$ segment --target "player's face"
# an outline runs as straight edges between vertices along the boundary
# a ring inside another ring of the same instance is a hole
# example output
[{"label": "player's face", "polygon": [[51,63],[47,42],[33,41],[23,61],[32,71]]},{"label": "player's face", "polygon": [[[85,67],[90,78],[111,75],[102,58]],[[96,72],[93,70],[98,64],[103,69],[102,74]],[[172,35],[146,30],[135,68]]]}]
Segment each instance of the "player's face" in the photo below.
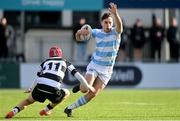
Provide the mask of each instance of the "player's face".
[{"label": "player's face", "polygon": [[105,33],[106,31],[107,33],[111,31],[113,25],[113,21],[112,17],[109,17],[105,19],[101,22],[102,27]]}]

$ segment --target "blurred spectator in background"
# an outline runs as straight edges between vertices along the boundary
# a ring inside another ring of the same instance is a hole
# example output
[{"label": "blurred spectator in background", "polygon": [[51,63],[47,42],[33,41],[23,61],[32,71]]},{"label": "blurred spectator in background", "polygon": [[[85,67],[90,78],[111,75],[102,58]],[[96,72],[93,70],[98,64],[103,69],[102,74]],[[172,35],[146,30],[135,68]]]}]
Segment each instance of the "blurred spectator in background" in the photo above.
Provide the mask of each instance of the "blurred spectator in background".
[{"label": "blurred spectator in background", "polygon": [[169,43],[170,47],[170,57],[171,61],[176,62],[178,62],[179,54],[179,49],[180,47],[179,42],[178,29],[177,22],[176,18],[173,18],[171,21],[170,27],[168,28],[167,35],[167,39]]},{"label": "blurred spectator in background", "polygon": [[128,49],[129,37],[129,33],[127,29],[123,20],[122,19],[123,27],[123,31],[121,35],[121,41],[119,49],[118,54],[116,61],[119,62],[124,62],[128,60]]},{"label": "blurred spectator in background", "polygon": [[73,37],[76,42],[76,50],[75,54],[76,52],[75,56],[76,55],[75,59],[78,63],[79,60],[80,62],[85,61],[87,60],[87,56],[86,58],[87,54],[87,50],[86,52],[87,48],[87,41],[76,41],[75,36],[75,32],[76,34],[77,30],[81,29],[82,26],[86,23],[86,19],[84,18],[80,18],[79,21],[80,22],[76,25],[75,26],[73,29]]},{"label": "blurred spectator in background", "polygon": [[7,22],[6,28],[6,32],[7,46],[9,48],[8,51],[8,58],[13,57],[16,55],[16,44],[15,35],[15,31],[12,25],[11,25]]},{"label": "blurred spectator in background", "polygon": [[155,19],[154,23],[150,31],[151,47],[152,45],[151,50],[152,48],[151,54],[151,58],[155,60],[156,58],[156,52],[158,53],[157,60],[160,61],[161,57],[161,45],[164,39],[164,27],[163,27],[160,19],[159,18],[155,18]]},{"label": "blurred spectator in background", "polygon": [[142,59],[143,54],[142,50],[144,46],[145,42],[145,38],[144,29],[142,25],[142,23],[140,19],[137,19],[131,31],[131,39],[132,45],[134,49],[134,60],[137,61],[141,61]]},{"label": "blurred spectator in background", "polygon": [[6,32],[6,28],[7,22],[6,18],[1,18],[0,21],[0,58],[7,58],[8,56],[8,50],[7,43]]}]

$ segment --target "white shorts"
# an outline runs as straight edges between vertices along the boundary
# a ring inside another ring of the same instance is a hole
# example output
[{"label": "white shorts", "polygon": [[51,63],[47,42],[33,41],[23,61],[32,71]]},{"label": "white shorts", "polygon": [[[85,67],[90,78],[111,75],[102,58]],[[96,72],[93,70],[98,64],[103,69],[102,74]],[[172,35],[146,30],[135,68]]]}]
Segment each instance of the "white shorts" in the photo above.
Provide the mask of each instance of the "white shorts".
[{"label": "white shorts", "polygon": [[88,65],[86,70],[87,72],[85,73],[90,74],[92,74],[95,78],[98,77],[100,78],[105,85],[107,85],[107,84],[111,78],[113,71],[113,67],[111,66],[103,66],[96,64],[95,63],[91,61]]}]

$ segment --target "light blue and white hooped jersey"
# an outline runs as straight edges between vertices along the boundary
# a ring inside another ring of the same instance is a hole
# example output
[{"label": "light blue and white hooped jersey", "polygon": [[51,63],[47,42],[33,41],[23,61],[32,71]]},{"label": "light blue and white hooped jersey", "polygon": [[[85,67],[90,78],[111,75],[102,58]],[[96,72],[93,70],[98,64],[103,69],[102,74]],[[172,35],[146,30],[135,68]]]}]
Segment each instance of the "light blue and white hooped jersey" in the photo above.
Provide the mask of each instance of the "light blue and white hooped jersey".
[{"label": "light blue and white hooped jersey", "polygon": [[115,29],[116,28],[112,28],[111,32],[107,33],[104,32],[103,29],[93,29],[92,32],[92,36],[95,40],[96,42],[96,46],[95,51],[92,56],[91,60],[95,63],[99,65],[106,66],[114,66],[116,57],[119,49],[121,38],[120,34],[122,33],[117,33]]}]

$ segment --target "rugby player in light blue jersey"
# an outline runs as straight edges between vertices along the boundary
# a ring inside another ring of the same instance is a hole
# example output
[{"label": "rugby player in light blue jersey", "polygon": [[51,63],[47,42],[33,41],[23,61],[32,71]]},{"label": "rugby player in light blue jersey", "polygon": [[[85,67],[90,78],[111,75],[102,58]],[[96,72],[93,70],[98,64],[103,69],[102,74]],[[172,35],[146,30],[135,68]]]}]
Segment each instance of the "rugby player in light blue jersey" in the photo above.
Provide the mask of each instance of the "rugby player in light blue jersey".
[{"label": "rugby player in light blue jersey", "polygon": [[[82,85],[78,85],[73,88],[73,92],[75,93],[79,91],[79,90],[84,93],[86,93],[85,95],[80,97],[77,101],[65,108],[64,112],[66,113],[68,117],[72,117],[72,110],[77,108],[88,103],[89,101],[95,97],[105,88],[107,84],[110,79],[113,72],[113,69],[120,44],[121,38],[121,34],[123,30],[123,27],[121,19],[118,13],[117,6],[117,5],[113,3],[109,3],[110,6],[107,12],[102,15],[101,20],[102,29],[92,29],[92,36],[95,40],[96,42],[96,46],[95,51],[92,56],[91,61],[88,65],[87,67],[87,71],[85,77],[88,83],[94,87],[96,91],[94,92],[91,91],[87,92]],[[81,40],[80,36],[89,34],[89,30],[87,30],[82,29],[77,31],[76,36],[77,41],[81,41]],[[115,22],[113,25],[113,21]]]}]

